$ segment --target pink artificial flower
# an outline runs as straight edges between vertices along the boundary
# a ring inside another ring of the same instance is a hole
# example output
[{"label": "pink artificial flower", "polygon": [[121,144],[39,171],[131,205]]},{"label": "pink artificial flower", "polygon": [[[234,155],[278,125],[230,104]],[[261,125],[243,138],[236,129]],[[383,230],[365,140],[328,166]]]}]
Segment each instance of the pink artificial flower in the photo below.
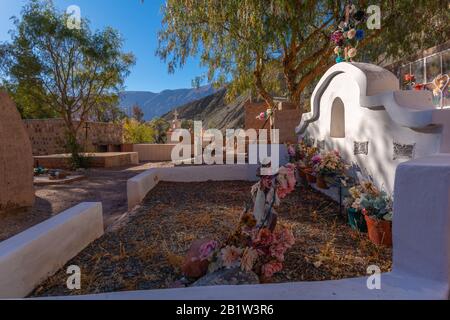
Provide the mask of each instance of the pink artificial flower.
[{"label": "pink artificial flower", "polygon": [[331,41],[335,43],[337,46],[341,46],[343,44],[344,36],[342,32],[338,30],[334,31],[331,36]]},{"label": "pink artificial flower", "polygon": [[272,261],[262,266],[262,274],[267,278],[271,278],[275,273],[280,272],[283,268],[282,263],[277,261]]},{"label": "pink artificial flower", "polygon": [[321,162],[321,156],[319,155],[314,155],[311,159],[311,161],[315,164],[317,164]]},{"label": "pink artificial flower", "polygon": [[296,180],[295,177],[295,165],[290,163],[279,169],[277,179],[278,184],[277,187],[277,194],[280,199],[284,198],[287,195],[295,189]]},{"label": "pink artificial flower", "polygon": [[279,261],[281,262],[284,261],[284,254],[288,248],[281,243],[276,243],[271,246],[269,252],[270,250],[270,255],[274,257]]},{"label": "pink artificial flower", "polygon": [[288,189],[282,188],[277,188],[277,196],[281,199],[283,199],[290,193]]},{"label": "pink artificial flower", "polygon": [[209,259],[212,254],[214,251],[218,246],[218,245],[217,241],[213,240],[212,240],[202,244],[199,249],[199,253],[200,253],[199,259],[202,260]]},{"label": "pink artificial flower", "polygon": [[293,246],[295,242],[295,238],[293,234],[291,229],[287,228],[282,228],[282,229],[276,232],[274,236],[275,236],[275,241],[282,244],[288,248],[292,247],[292,244]]}]

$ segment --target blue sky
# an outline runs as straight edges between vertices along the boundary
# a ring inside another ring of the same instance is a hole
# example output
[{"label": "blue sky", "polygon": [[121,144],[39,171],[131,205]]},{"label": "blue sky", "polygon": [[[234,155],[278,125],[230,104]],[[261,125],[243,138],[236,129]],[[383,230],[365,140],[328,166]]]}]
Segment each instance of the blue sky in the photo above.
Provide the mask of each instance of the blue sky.
[{"label": "blue sky", "polygon": [[[133,52],[137,58],[137,62],[126,82],[126,90],[147,91],[157,92],[167,89],[190,88],[192,79],[206,71],[200,68],[198,60],[192,59],[181,69],[177,70],[175,74],[168,74],[166,64],[154,55],[157,47],[157,33],[161,26],[161,7],[165,0],[146,0],[142,5],[140,0],[53,0],[57,8],[65,11],[69,5],[79,5],[82,16],[88,18],[91,22],[91,28],[100,29],[106,26],[111,26],[119,31],[125,40],[124,49]],[[19,16],[22,7],[28,0],[0,0],[0,43],[10,39],[7,31],[13,27],[9,18],[14,15]]]}]

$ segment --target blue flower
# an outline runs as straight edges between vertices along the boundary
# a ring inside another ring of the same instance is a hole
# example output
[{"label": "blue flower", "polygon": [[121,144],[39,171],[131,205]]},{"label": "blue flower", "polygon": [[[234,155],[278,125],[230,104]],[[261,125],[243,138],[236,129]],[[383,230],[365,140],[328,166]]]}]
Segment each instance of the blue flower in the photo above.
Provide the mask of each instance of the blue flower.
[{"label": "blue flower", "polygon": [[364,37],[364,30],[360,29],[359,28],[356,32],[355,39],[358,41],[362,40]]},{"label": "blue flower", "polygon": [[337,62],[335,63],[339,63],[344,61],[344,59],[340,56],[338,56],[335,61]]}]

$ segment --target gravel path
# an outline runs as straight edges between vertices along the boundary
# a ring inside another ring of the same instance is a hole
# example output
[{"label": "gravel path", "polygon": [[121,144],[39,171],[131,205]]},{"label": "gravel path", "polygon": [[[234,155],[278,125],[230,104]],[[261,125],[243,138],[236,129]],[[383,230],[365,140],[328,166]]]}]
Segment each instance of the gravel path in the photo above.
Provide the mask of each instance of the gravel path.
[{"label": "gravel path", "polygon": [[107,227],[123,214],[127,211],[126,186],[126,181],[132,177],[150,168],[154,167],[171,166],[169,162],[161,162],[159,163],[147,163],[136,166],[108,169],[90,169],[86,171],[87,179],[74,182],[70,184],[49,186],[36,186],[35,191],[36,198],[35,204],[31,211],[22,211],[10,213],[3,215],[0,220],[0,241],[4,240],[81,202],[88,201],[101,201],[103,206],[104,219],[105,227]]}]

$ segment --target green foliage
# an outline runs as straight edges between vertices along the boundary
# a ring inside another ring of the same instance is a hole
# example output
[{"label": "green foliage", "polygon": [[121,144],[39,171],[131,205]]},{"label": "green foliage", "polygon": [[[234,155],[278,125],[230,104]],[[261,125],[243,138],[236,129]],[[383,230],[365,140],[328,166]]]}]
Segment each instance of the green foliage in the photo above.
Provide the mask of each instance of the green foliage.
[{"label": "green foliage", "polygon": [[190,130],[192,129],[193,131],[194,127],[194,121],[192,120],[187,119],[183,119],[181,123],[181,128],[184,129]]},{"label": "green foliage", "polygon": [[170,123],[162,118],[156,118],[149,122],[150,127],[153,129],[153,135],[155,144],[156,143],[166,143],[167,139],[167,131],[168,131],[170,127]]},{"label": "green foliage", "polygon": [[[259,93],[269,105],[273,105],[273,95],[287,95],[291,101],[298,103],[302,100],[302,95],[325,70],[334,64],[333,53],[334,47],[331,43],[329,37],[341,20],[346,0],[309,0],[305,1],[291,0],[168,0],[163,9],[163,27],[159,34],[159,47],[157,53],[168,65],[169,72],[173,72],[184,65],[190,56],[200,56],[202,65],[208,68],[206,79],[220,85],[227,83],[228,94],[234,96],[249,90]],[[449,12],[446,1],[401,1],[384,0],[376,2],[381,6],[381,30],[367,30],[367,36],[359,45],[358,49],[360,53],[356,60],[376,63],[383,59],[394,59],[424,48],[441,43],[449,38]],[[364,11],[369,4],[365,1],[352,1]],[[198,85],[201,76],[193,82]]]},{"label": "green foliage", "polygon": [[154,143],[154,130],[148,125],[140,122],[134,119],[125,119],[123,127],[124,135],[124,139],[125,143],[130,143],[134,144],[139,143]]},{"label": "green foliage", "polygon": [[[91,31],[88,20],[82,19],[80,29],[70,29],[67,25],[67,15],[56,10],[52,1],[38,0],[31,0],[23,7],[20,18],[14,17],[14,28],[11,32],[11,42],[0,44],[0,78],[3,85],[10,93],[18,105],[23,117],[62,117],[71,136],[74,136],[88,118],[103,118],[103,112],[111,113],[111,119],[116,117],[118,110],[108,106],[117,106],[118,93],[123,87],[124,80],[134,62],[133,54],[122,52],[123,41],[117,31],[109,27],[99,31]],[[74,120],[80,120],[76,125]]]},{"label": "green foliage", "polygon": [[74,170],[75,170],[79,168],[88,168],[89,166],[89,158],[85,157],[81,152],[82,152],[82,148],[78,142],[76,138],[70,131],[66,132],[66,149],[71,155],[70,160],[69,158],[70,163],[70,167]]}]

